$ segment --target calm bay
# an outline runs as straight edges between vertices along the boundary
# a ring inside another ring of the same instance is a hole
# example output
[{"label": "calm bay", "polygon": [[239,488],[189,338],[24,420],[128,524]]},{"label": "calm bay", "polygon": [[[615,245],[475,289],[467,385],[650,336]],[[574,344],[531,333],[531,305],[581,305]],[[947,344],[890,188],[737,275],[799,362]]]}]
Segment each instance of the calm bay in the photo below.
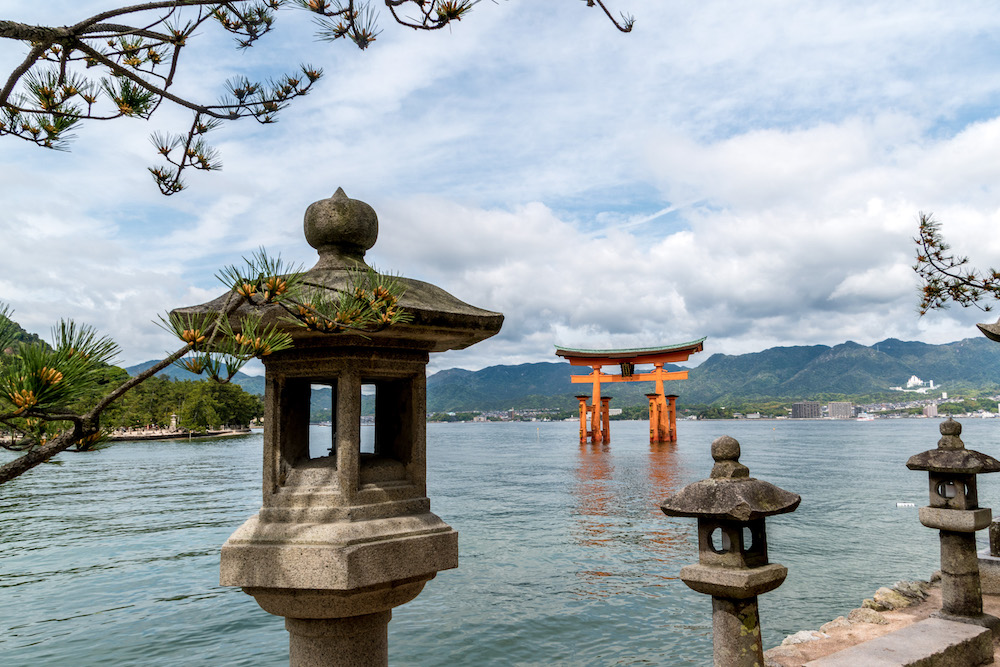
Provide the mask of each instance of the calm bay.
[{"label": "calm bay", "polygon": [[[440,573],[416,600],[396,610],[390,625],[390,662],[395,665],[702,665],[711,663],[711,600],[690,590],[677,578],[680,566],[697,561],[694,520],[667,519],[658,509],[658,501],[710,473],[710,441],[724,433],[738,438],[751,474],[803,496],[797,512],[773,518],[767,524],[770,559],[790,568],[785,585],[760,598],[765,646],[777,645],[786,634],[816,627],[856,607],[879,587],[903,579],[926,579],[938,566],[937,533],[918,524],[916,508],[896,508],[896,502],[927,503],[927,476],[904,468],[909,455],[934,447],[939,436],[937,420],[680,422],[678,444],[650,446],[645,422],[613,422],[611,444],[579,446],[576,423],[428,424],[428,489],[433,511],[460,532],[460,568]],[[96,454],[62,454],[63,465],[46,465],[0,488],[0,650],[5,665],[287,665],[287,636],[282,619],[264,613],[249,595],[218,585],[219,547],[260,504],[261,434],[222,440],[123,443]],[[966,446],[999,457],[1000,420],[963,420]],[[980,504],[1000,509],[1000,477],[980,480]],[[312,427],[316,441],[330,438],[322,427]]]}]

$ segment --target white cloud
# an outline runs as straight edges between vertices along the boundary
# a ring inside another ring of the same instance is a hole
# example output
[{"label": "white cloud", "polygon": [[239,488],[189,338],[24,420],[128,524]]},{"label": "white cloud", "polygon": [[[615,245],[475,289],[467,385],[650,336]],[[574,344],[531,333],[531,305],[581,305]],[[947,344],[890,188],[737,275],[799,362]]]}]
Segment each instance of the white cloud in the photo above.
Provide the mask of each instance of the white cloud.
[{"label": "white cloud", "polygon": [[[433,282],[474,305],[505,312],[507,323],[497,339],[433,360],[436,368],[552,360],[552,343],[597,347],[653,344],[710,336],[706,352],[749,352],[777,345],[875,341],[891,336],[939,343],[972,335],[977,313],[955,309],[918,319],[911,257],[917,211],[934,211],[956,250],[981,265],[999,265],[1000,61],[992,48],[1000,17],[992,3],[894,2],[795,2],[615,3],[639,18],[633,35],[620,35],[583,2],[486,2],[449,32],[423,35],[388,25],[368,52],[313,41],[304,12],[282,13],[275,33],[243,55],[232,49],[228,37],[207,28],[185,62],[183,89],[212,100],[235,67],[266,75],[310,61],[328,72],[312,94],[293,104],[273,127],[240,122],[215,133],[226,169],[215,175],[191,174],[189,191],[168,199],[159,196],[144,169],[156,160],[147,137],[153,129],[183,129],[188,113],[174,110],[150,123],[121,122],[87,125],[69,154],[47,153],[5,137],[0,162],[4,206],[0,218],[0,300],[10,301],[26,328],[43,331],[61,316],[74,316],[116,335],[130,364],[160,354],[171,342],[148,321],[164,310],[206,300],[219,292],[213,273],[262,245],[308,267],[316,258],[300,232],[304,209],[339,186],[377,208],[382,234],[370,257],[379,267]],[[0,3],[3,18],[59,23],[108,3]],[[24,50],[0,44],[0,63],[10,71]]]}]

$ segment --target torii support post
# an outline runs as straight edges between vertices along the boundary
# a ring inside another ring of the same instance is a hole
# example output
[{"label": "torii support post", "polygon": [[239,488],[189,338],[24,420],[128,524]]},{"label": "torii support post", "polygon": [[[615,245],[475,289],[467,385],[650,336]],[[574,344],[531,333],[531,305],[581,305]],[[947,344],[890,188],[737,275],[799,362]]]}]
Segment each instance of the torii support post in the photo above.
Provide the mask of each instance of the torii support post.
[{"label": "torii support post", "polygon": [[578,395],[575,397],[579,402],[579,410],[580,430],[579,435],[581,444],[586,444],[589,434],[587,427],[587,395]]},{"label": "torii support post", "polygon": [[590,407],[591,411],[590,422],[590,426],[591,442],[596,444],[604,441],[604,433],[601,426],[601,365],[593,365],[593,371],[590,377],[593,384],[592,398]]},{"label": "torii support post", "polygon": [[658,429],[659,419],[658,414],[659,407],[658,403],[659,395],[655,393],[650,393],[645,395],[649,401],[649,435],[650,443],[654,444],[658,442]]},{"label": "torii support post", "polygon": [[604,438],[604,442],[610,442],[611,438],[610,433],[610,412],[609,403],[612,397],[601,397],[601,412]]},{"label": "torii support post", "polygon": [[679,396],[671,394],[666,396],[668,415],[668,442],[677,442],[677,418],[676,401]]}]

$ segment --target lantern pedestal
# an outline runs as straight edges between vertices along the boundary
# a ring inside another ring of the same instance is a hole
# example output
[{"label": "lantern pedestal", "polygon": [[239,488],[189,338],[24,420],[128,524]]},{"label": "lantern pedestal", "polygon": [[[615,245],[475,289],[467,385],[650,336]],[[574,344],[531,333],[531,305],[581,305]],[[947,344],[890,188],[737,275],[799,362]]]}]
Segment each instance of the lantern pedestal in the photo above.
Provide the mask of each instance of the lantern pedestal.
[{"label": "lantern pedestal", "polygon": [[777,563],[770,563],[763,566],[744,569],[734,569],[696,564],[683,567],[680,572],[680,577],[687,586],[697,592],[722,598],[743,599],[754,597],[778,588],[787,577],[787,568]]},{"label": "lantern pedestal", "polygon": [[737,667],[752,667],[763,664],[762,643],[758,609],[758,595],[774,590],[782,584],[787,575],[787,568],[777,563],[771,563],[763,566],[744,569],[733,569],[696,564],[683,567],[680,572],[680,577],[687,586],[698,592],[712,596],[712,611],[714,664]]},{"label": "lantern pedestal", "polygon": [[745,599],[712,598],[713,656],[714,665],[720,667],[756,667],[763,665],[762,642],[757,596]]},{"label": "lantern pedestal", "polygon": [[390,610],[349,618],[309,620],[293,618],[287,618],[285,624],[290,636],[290,664],[300,667],[355,667],[359,665],[386,664],[388,659],[388,647],[387,630],[391,615]]}]

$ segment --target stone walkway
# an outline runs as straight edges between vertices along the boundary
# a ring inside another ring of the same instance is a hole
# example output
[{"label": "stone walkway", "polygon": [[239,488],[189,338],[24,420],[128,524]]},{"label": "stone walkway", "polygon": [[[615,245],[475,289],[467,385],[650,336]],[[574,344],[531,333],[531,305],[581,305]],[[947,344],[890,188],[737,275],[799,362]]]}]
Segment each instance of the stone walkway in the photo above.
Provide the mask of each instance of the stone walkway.
[{"label": "stone walkway", "polygon": [[[827,635],[814,639],[775,647],[765,652],[766,667],[801,667],[808,662],[895,631],[927,618],[941,607],[940,588],[935,584],[929,591],[927,598],[921,602],[899,609],[879,612],[864,610],[877,616],[866,614],[855,614],[855,621],[840,620],[824,625],[822,631],[804,631],[784,640],[787,642],[805,638],[809,635]],[[984,595],[984,612],[1000,617],[1000,595]],[[994,641],[994,664],[1000,664],[1000,644]],[[860,616],[867,616],[872,620],[879,620],[883,622],[864,622]]]}]

